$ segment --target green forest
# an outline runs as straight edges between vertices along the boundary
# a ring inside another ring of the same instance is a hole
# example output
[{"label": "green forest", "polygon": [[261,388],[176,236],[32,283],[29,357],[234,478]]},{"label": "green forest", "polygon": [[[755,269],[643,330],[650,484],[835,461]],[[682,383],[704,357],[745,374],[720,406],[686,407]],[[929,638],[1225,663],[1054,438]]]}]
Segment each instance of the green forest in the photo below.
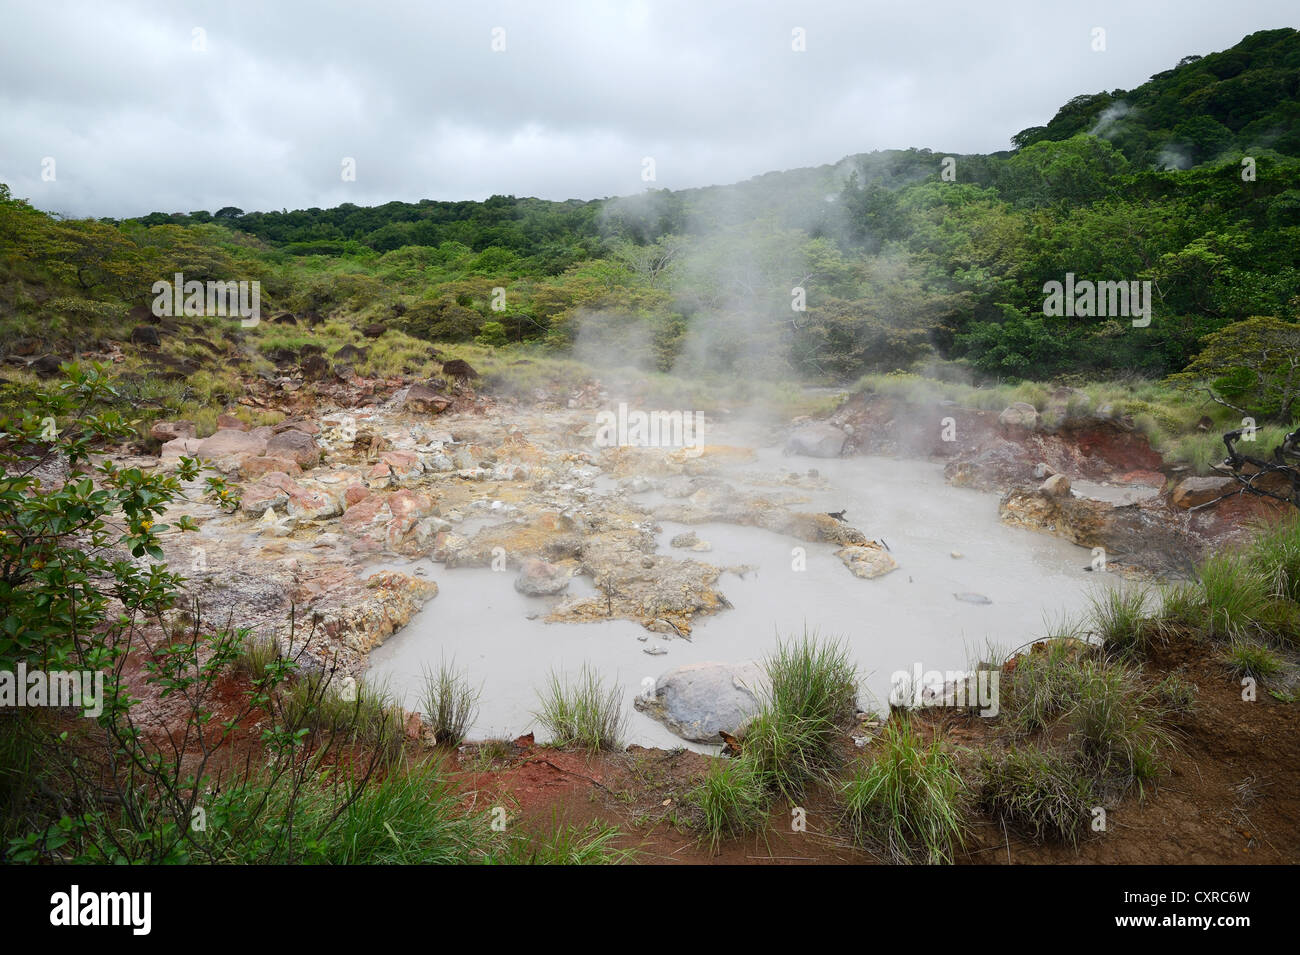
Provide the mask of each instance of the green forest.
[{"label": "green forest", "polygon": [[[1080,95],[1044,125],[1014,133],[1009,151],[971,156],[917,148],[860,154],[820,168],[771,173],[734,185],[586,201],[494,196],[482,202],[419,201],[278,212],[157,212],[122,221],[61,219],[36,210],[0,185],[0,328],[6,339],[36,335],[40,351],[90,347],[94,332],[129,333],[131,308],[149,304],[152,283],[182,271],[186,279],[259,280],[268,312],[360,327],[377,324],[415,340],[542,349],[560,354],[635,341],[620,357],[660,371],[847,383],[865,374],[910,370],[977,381],[1157,379],[1189,372],[1268,415],[1286,414],[1289,384],[1276,380],[1278,351],[1300,345],[1300,31],[1281,29],[1252,34],[1228,51],[1186,59],[1135,89]],[[1044,315],[1044,285],[1068,275],[1080,282],[1150,282],[1153,321],[1140,329],[1121,316],[1061,317]],[[1212,337],[1238,325],[1274,357],[1225,346],[1206,356]]]}]

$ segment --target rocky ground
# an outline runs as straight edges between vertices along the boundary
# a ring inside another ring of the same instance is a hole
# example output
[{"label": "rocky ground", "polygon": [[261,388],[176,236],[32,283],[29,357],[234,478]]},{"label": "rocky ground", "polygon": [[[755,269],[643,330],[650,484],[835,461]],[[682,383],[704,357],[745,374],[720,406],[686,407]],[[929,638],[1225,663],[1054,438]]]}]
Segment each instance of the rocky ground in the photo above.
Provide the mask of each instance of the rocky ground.
[{"label": "rocky ground", "polygon": [[[945,406],[921,407],[867,395],[856,395],[823,421],[798,421],[764,431],[763,442],[786,441],[788,472],[740,483],[727,468],[754,456],[750,446],[711,444],[687,448],[599,447],[596,414],[611,402],[598,383],[524,402],[480,395],[465,381],[418,383],[352,378],[301,394],[292,379],[257,383],[245,402],[287,413],[280,424],[255,428],[223,414],[213,435],[199,439],[188,421],[159,422],[153,429],[160,453],[127,462],[168,469],[184,454],[201,458],[233,484],[241,499],[234,514],[201,500],[201,481],[178,508],[194,517],[198,533],[163,532],[168,562],[185,572],[205,617],[307,645],[307,663],[335,661],[354,675],[365,670],[367,655],[439,593],[420,559],[452,566],[490,566],[511,571],[521,593],[549,596],[546,620],[557,623],[624,618],[668,638],[689,637],[694,619],[729,607],[716,582],[726,569],[709,562],[707,541],[681,534],[668,554],[655,553],[659,522],[754,525],[801,540],[831,542],[850,573],[870,578],[896,569],[887,550],[845,521],[800,506],[819,484],[815,459],[862,453],[943,459],[949,482],[1001,493],[1002,520],[1065,537],[1100,554],[1110,569],[1163,576],[1184,572],[1205,552],[1241,538],[1249,521],[1280,511],[1274,502],[1239,495],[1208,509],[1192,509],[1229,489],[1230,478],[1191,478],[1166,465],[1129,423],[1103,409],[1078,413],[1079,401],[1062,391],[1043,415],[1026,404],[995,413]],[[685,706],[676,713],[654,711],[671,726],[698,721],[700,713]],[[687,738],[718,742],[714,730]],[[584,578],[588,585],[568,594],[574,578]]]},{"label": "rocky ground", "polygon": [[[597,447],[597,412],[610,403],[597,382],[524,402],[481,395],[466,383],[354,379],[302,394],[280,382],[258,382],[246,401],[287,414],[278,425],[255,428],[224,415],[215,434],[199,439],[186,421],[159,422],[153,429],[158,453],[137,453],[121,463],[168,468],[183,454],[204,458],[237,488],[241,504],[232,514],[204,501],[200,482],[178,508],[199,523],[198,533],[163,532],[164,551],[209,620],[228,621],[301,644],[310,633],[307,666],[338,662],[353,675],[365,670],[367,655],[438,594],[421,561],[457,566],[506,566],[520,591],[547,597],[548,619],[557,623],[624,617],[666,638],[689,637],[694,620],[729,606],[716,581],[726,569],[709,562],[709,543],[692,532],[676,536],[668,554],[656,553],[658,522],[741,524],[836,545],[848,572],[870,578],[896,568],[887,550],[845,521],[804,508],[809,493],[821,486],[815,459],[863,453],[943,459],[949,482],[1002,493],[1002,519],[1103,550],[1115,568],[1142,575],[1179,573],[1207,552],[1242,538],[1248,521],[1278,514],[1282,507],[1251,497],[1234,497],[1211,508],[1193,509],[1229,489],[1224,480],[1192,478],[1167,466],[1126,421],[1103,410],[1054,416],[1016,405],[998,413],[856,395],[824,420],[791,422],[763,432],[762,442],[786,441],[786,473],[738,482],[731,466],[754,455],[750,446],[718,444],[686,449]],[[644,749],[590,758],[521,741],[470,745],[455,757],[455,771],[468,801],[506,800],[523,819],[551,814],[634,824],[628,839],[648,861],[862,861],[815,803],[809,806],[810,836],[784,834],[786,823],[774,817],[771,840],[736,842],[715,856],[697,843],[681,798],[706,770],[710,756]],[[1206,659],[1188,651],[1168,666],[1197,677],[1214,690],[1175,769],[1182,807],[1140,808],[1126,840],[1085,845],[1083,857],[1095,860],[1188,861],[1161,836],[1171,814],[1214,823],[1209,830],[1181,825],[1197,860],[1296,859],[1292,804],[1258,808],[1260,793],[1279,783],[1249,773],[1262,745],[1286,747],[1294,707],[1266,700],[1270,720],[1230,738],[1211,725],[1217,708],[1229,713],[1233,689]],[[746,666],[713,664],[670,669],[637,704],[685,739],[715,743],[752,714],[760,681]],[[1056,850],[1019,843],[993,831],[977,834],[964,861],[1063,861]],[[424,749],[432,742],[417,718],[410,718],[407,744]],[[982,731],[979,722],[943,728],[957,738]]]}]

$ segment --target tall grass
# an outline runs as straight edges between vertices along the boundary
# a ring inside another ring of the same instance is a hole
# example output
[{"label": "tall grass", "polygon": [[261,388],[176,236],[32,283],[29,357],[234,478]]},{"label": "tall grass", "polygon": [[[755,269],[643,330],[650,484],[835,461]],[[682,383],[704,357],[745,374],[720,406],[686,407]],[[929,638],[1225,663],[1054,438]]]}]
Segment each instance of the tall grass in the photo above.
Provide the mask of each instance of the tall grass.
[{"label": "tall grass", "polygon": [[769,680],[759,710],[745,731],[743,753],[761,776],[788,798],[800,798],[810,782],[829,780],[841,763],[838,746],[843,728],[852,718],[856,710],[857,674],[845,642],[820,639],[806,632],[801,639],[779,642],[776,651],[763,663]]},{"label": "tall grass", "polygon": [[1125,585],[1117,587],[1110,587],[1090,595],[1091,615],[1094,629],[1107,651],[1123,655],[1141,654],[1147,650],[1152,637],[1160,631],[1148,621],[1153,603],[1151,589],[1138,585]]},{"label": "tall grass", "polygon": [[357,681],[354,699],[345,699],[327,673],[312,673],[301,678],[279,696],[277,716],[286,727],[340,739],[350,744],[367,746],[383,757],[393,758],[400,754],[404,738],[400,709],[387,686]]},{"label": "tall grass", "polygon": [[552,673],[545,691],[539,694],[540,708],[535,715],[551,735],[553,742],[561,746],[579,746],[591,751],[620,749],[626,724],[622,688],[617,684],[607,688],[598,672],[588,664],[584,664],[575,680]]},{"label": "tall grass", "polygon": [[766,822],[768,800],[762,776],[755,771],[751,763],[743,759],[716,762],[702,782],[687,794],[685,801],[702,813],[702,826],[714,852],[723,838],[738,836],[761,829]]},{"label": "tall grass", "polygon": [[1053,750],[1045,751],[1032,747],[1012,749],[1000,756],[981,750],[978,772],[979,806],[998,820],[1007,822],[1037,842],[1058,839],[1074,846],[1088,825],[1092,808],[1097,802],[1093,781],[1084,767],[1069,755]]},{"label": "tall grass", "polygon": [[425,715],[432,726],[436,742],[440,745],[456,747],[462,743],[478,711],[478,701],[481,695],[481,687],[475,688],[470,683],[467,674],[456,670],[453,663],[442,658],[436,671],[423,667],[423,687],[421,705]]},{"label": "tall grass", "polygon": [[870,761],[859,761],[842,788],[844,819],[859,845],[880,844],[898,862],[952,863],[955,847],[964,843],[964,825],[961,801],[965,789],[954,760],[944,751],[938,738],[926,745],[908,718],[891,720],[876,741],[879,750]]},{"label": "tall grass", "polygon": [[1136,785],[1141,793],[1167,767],[1163,754],[1173,743],[1159,721],[1159,707],[1135,669],[1109,661],[1089,659],[1078,670],[1078,681],[1067,717],[1071,738],[1077,742],[1080,755],[1099,777],[1123,792]]}]

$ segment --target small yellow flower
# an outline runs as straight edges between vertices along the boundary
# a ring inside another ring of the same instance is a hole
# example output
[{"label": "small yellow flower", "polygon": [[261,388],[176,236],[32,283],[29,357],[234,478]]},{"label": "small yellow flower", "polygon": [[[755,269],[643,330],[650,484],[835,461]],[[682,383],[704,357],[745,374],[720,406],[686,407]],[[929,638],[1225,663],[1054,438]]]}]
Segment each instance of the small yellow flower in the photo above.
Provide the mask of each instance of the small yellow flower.
[{"label": "small yellow flower", "polygon": [[152,527],[154,522],[150,520],[144,520],[141,525],[143,530],[148,531]]},{"label": "small yellow flower", "polygon": [[33,569],[38,570],[42,569],[46,566],[45,561],[39,558],[34,558],[31,565]]}]

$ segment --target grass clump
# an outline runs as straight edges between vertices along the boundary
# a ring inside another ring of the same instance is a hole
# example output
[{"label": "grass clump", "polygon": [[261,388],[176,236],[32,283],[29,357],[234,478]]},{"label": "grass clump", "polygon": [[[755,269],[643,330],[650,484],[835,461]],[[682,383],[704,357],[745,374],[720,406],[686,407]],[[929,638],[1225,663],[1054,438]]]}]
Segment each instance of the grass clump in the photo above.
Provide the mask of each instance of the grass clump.
[{"label": "grass clump", "polygon": [[560,746],[579,746],[591,751],[620,749],[627,719],[622,706],[622,689],[617,683],[607,689],[602,678],[592,666],[584,664],[575,680],[552,673],[545,692],[539,694],[540,709],[535,715],[551,735],[553,742]]},{"label": "grass clump", "polygon": [[844,818],[856,842],[861,845],[874,843],[883,846],[897,862],[944,864],[953,862],[954,847],[964,843],[964,825],[961,801],[965,788],[952,757],[944,751],[937,737],[927,745],[908,718],[888,722],[877,742],[879,749],[873,760],[860,762],[842,787]]},{"label": "grass clump", "polygon": [[319,736],[340,739],[351,744],[368,746],[383,758],[394,758],[401,753],[404,736],[400,710],[386,686],[375,686],[357,680],[354,692],[348,693],[333,681],[326,671],[306,675],[297,681],[286,691],[279,694],[278,717],[283,726],[296,730],[305,730]]},{"label": "grass clump", "polygon": [[1167,711],[1190,711],[1195,705],[1198,691],[1198,687],[1178,672],[1168,673],[1152,690],[1154,696]]},{"label": "grass clump", "polygon": [[1139,655],[1147,651],[1152,635],[1159,631],[1148,622],[1153,603],[1150,588],[1139,586],[1110,587],[1090,596],[1091,614],[1094,630],[1108,652],[1124,656]]},{"label": "grass clump", "polygon": [[1275,676],[1283,671],[1284,663],[1280,656],[1263,644],[1249,639],[1239,638],[1230,641],[1221,654],[1221,659],[1232,674],[1239,677],[1250,677],[1257,680]]},{"label": "grass clump", "polygon": [[779,643],[776,652],[763,663],[769,680],[759,711],[744,734],[744,756],[770,784],[788,798],[800,798],[811,781],[828,781],[841,764],[837,744],[842,728],[852,719],[856,708],[856,673],[846,644],[840,641],[822,641],[806,633],[802,639]]},{"label": "grass clump", "polygon": [[981,751],[978,773],[979,806],[997,820],[1008,824],[1023,832],[1037,843],[1053,840],[1064,841],[1075,847],[1089,823],[1092,808],[1097,802],[1093,781],[1076,759],[1055,750],[1044,751],[1034,747],[1014,748],[1000,755]]},{"label": "grass clump", "polygon": [[716,851],[722,839],[760,830],[766,822],[768,799],[763,780],[749,762],[742,759],[726,761],[715,764],[702,782],[688,793],[685,799],[686,803],[698,809],[702,815],[702,826],[709,839],[711,848]]},{"label": "grass clump", "polygon": [[457,747],[464,741],[468,730],[477,714],[481,688],[475,688],[470,684],[467,674],[456,670],[453,664],[443,659],[435,671],[423,667],[423,688],[421,696],[421,706],[428,721],[432,726],[437,745]]},{"label": "grass clump", "polygon": [[1142,684],[1137,671],[1121,664],[1100,660],[1087,660],[1080,668],[1071,706],[1066,715],[1071,738],[1077,741],[1081,758],[1103,779],[1123,792],[1136,785],[1140,792],[1165,769],[1162,751],[1172,743],[1158,720],[1158,709],[1149,691]]}]

